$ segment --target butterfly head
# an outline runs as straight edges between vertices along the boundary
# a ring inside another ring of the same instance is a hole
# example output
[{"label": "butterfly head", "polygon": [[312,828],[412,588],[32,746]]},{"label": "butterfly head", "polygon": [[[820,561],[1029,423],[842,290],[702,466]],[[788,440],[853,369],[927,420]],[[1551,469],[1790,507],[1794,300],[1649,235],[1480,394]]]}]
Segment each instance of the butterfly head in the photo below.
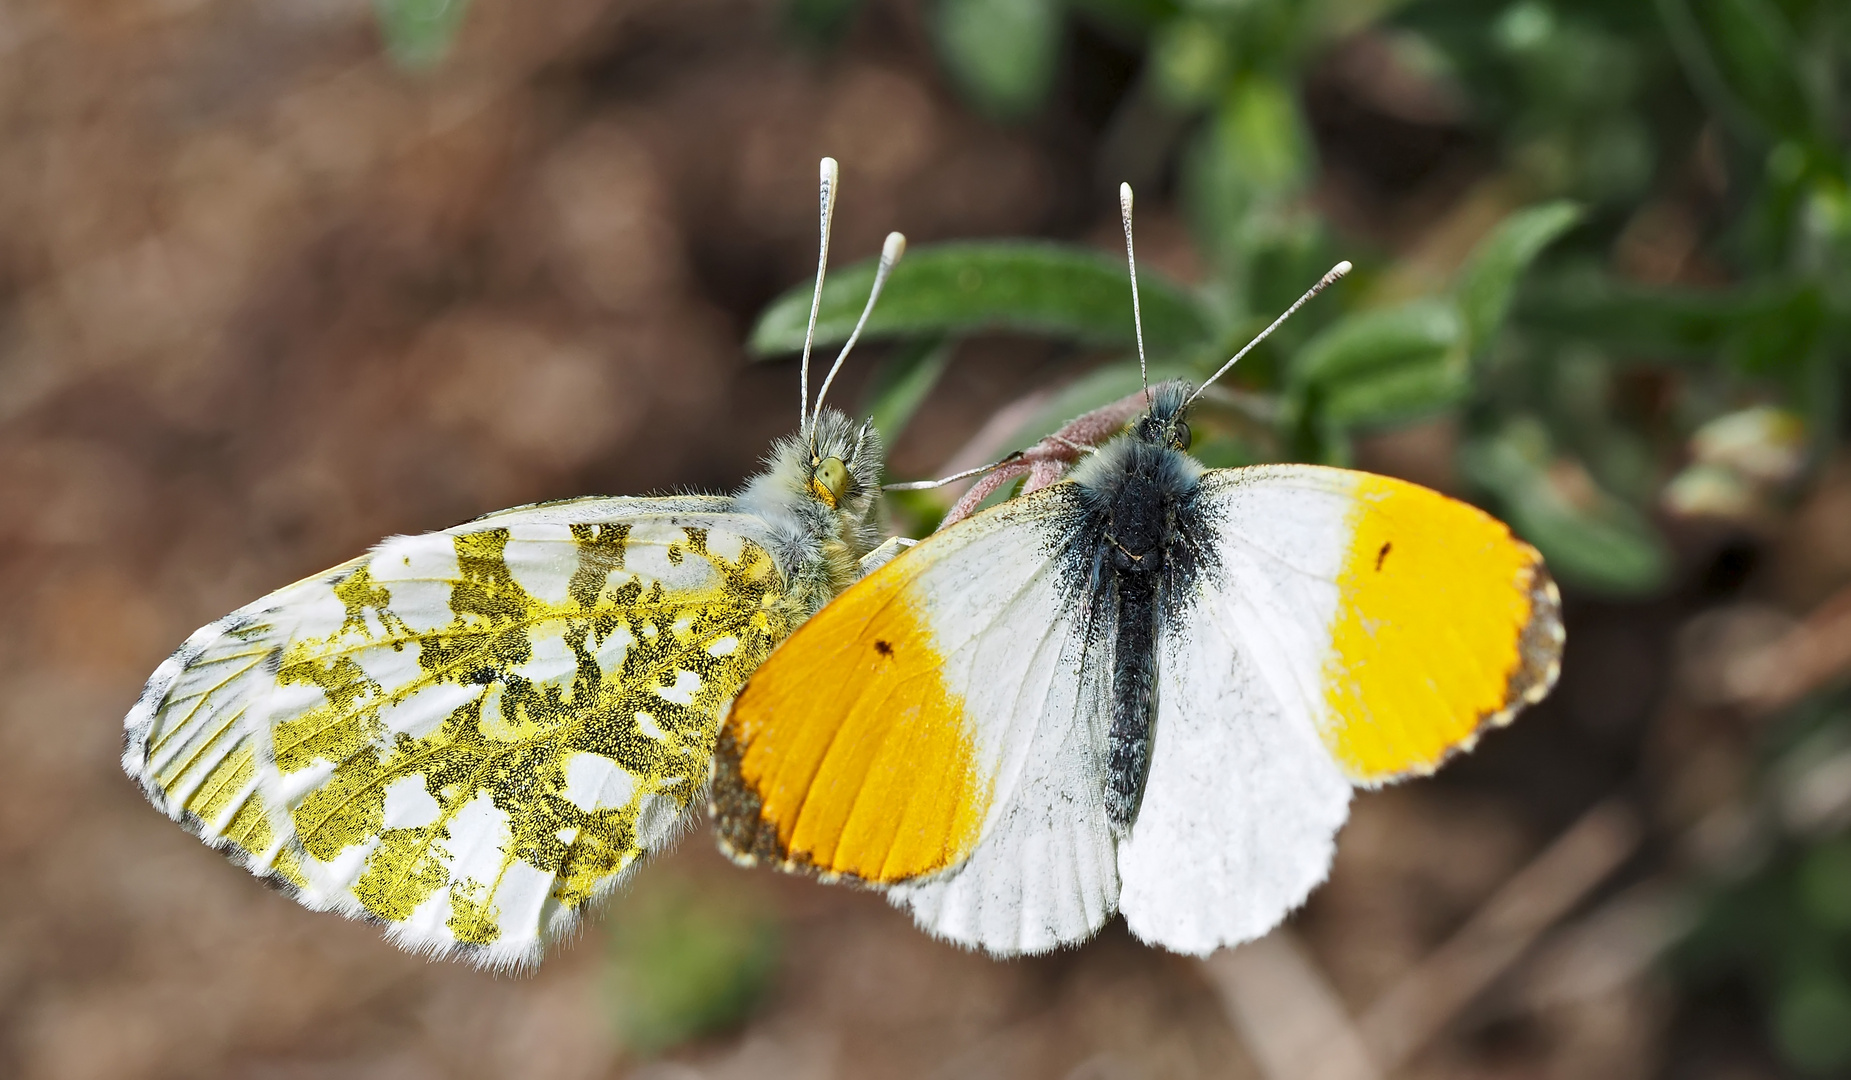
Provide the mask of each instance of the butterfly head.
[{"label": "butterfly head", "polygon": [[789,559],[790,564],[823,557],[851,580],[853,561],[865,554],[875,541],[874,506],[879,494],[879,473],[884,459],[881,438],[870,423],[858,423],[832,409],[824,409],[808,418],[799,432],[776,442],[766,460],[766,468],[739,493],[744,508],[767,518],[799,548],[818,553]]},{"label": "butterfly head", "polygon": [[1191,392],[1190,384],[1182,380],[1170,380],[1152,387],[1148,390],[1150,405],[1146,412],[1135,421],[1131,429],[1132,437],[1142,442],[1178,451],[1186,451],[1190,448],[1192,437],[1190,428],[1184,419]]},{"label": "butterfly head", "polygon": [[774,463],[774,471],[801,483],[800,495],[851,522],[866,522],[879,491],[878,478],[884,455],[881,439],[870,422],[856,423],[834,409],[824,409],[807,420],[797,440],[779,450],[793,459]]}]

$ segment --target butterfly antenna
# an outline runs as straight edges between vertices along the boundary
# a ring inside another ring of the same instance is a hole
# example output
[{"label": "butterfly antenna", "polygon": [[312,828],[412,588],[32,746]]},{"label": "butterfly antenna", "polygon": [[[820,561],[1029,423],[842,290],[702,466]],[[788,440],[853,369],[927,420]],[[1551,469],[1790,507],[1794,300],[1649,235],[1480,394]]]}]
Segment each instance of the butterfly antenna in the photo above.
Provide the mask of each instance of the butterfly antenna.
[{"label": "butterfly antenna", "polygon": [[904,235],[896,231],[888,234],[885,241],[871,292],[857,323],[823,382],[812,415],[819,415],[824,399],[833,380],[860,336],[895,265],[904,253],[906,242]]},{"label": "butterfly antenna", "polygon": [[1185,407],[1203,392],[1210,385],[1220,378],[1251,350],[1264,340],[1300,308],[1319,293],[1353,269],[1350,261],[1346,260],[1338,263],[1259,334],[1243,347],[1218,370],[1198,387],[1184,403]]},{"label": "butterfly antenna", "polygon": [[820,164],[820,236],[817,272],[802,357],[800,379],[800,407],[799,428],[802,428],[808,418],[808,401],[809,367],[825,277],[839,169],[838,163],[832,157],[823,157]]},{"label": "butterfly antenna", "polygon": [[1140,366],[1141,380],[1147,404],[1150,400],[1148,374],[1142,330],[1140,305],[1133,239],[1132,213],[1133,207],[1133,194],[1129,183],[1121,183],[1120,192],[1121,217],[1124,231],[1133,305],[1134,323]]},{"label": "butterfly antenna", "polygon": [[1011,456],[998,461],[976,467],[934,480],[893,483],[882,485],[882,490],[893,491],[932,490],[958,481],[991,472],[1021,458],[1021,454],[1012,454]]}]

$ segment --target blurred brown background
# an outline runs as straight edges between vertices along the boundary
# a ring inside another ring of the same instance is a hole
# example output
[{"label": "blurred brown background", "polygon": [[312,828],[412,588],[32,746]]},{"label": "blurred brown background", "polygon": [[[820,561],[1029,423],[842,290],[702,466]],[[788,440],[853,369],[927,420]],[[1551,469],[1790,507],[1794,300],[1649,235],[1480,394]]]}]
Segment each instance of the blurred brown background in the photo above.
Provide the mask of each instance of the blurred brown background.
[{"label": "blurred brown background", "polygon": [[[1639,855],[1684,833],[1642,823],[1632,786],[1644,754],[1689,783],[1692,821],[1737,774],[1742,732],[1673,705],[1673,631],[1704,602],[1700,588],[1640,607],[1573,606],[1567,678],[1555,699],[1440,780],[1359,798],[1332,880],[1286,933],[1208,965],[1141,947],[1117,923],[1084,949],[1002,964],[927,940],[876,897],[730,868],[698,833],[647,877],[743,898],[781,926],[782,953],[764,999],[743,1023],[648,1058],[623,1045],[606,937],[647,894],[622,898],[531,978],[500,977],[402,954],[370,927],[301,910],[223,862],[150,809],[118,769],[120,719],[149,671],[195,626],[393,533],[434,529],[507,505],[576,494],[731,488],[793,419],[794,365],[750,365],[740,344],[757,310],[813,267],[815,160],[833,154],[844,166],[835,260],[867,257],[891,227],[915,240],[1035,233],[1112,242],[1113,206],[1093,174],[1104,119],[1079,102],[1019,128],[976,120],[942,85],[911,5],[877,4],[827,57],[791,45],[771,4],[742,0],[478,0],[449,61],[424,74],[392,67],[363,0],[9,0],[0,9],[0,611],[0,1075],[36,1078],[259,1077],[1265,1077],[1374,1075],[1347,1056],[1358,1039],[1414,1077],[1573,1076],[1765,1076],[1722,1013],[1681,1013],[1651,963],[1674,921]],[[894,456],[895,475],[929,474],[1003,402],[1074,367],[1048,348],[1000,339],[965,349]],[[1474,167],[1471,146],[1454,148],[1417,182],[1342,171],[1351,94],[1328,109],[1329,213],[1413,246]],[[1847,575],[1851,481],[1828,482],[1778,544],[1787,589],[1810,596]],[[1177,227],[1154,204],[1141,220],[1146,259],[1187,277],[1192,264]],[[1367,450],[1380,468],[1423,459],[1418,436]]]}]

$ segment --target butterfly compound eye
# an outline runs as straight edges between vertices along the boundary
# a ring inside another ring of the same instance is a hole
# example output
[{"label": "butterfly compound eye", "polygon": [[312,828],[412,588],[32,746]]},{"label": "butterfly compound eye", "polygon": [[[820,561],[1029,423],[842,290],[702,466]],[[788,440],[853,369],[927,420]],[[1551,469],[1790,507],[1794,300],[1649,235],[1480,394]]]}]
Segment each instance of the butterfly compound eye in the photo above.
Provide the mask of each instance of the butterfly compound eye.
[{"label": "butterfly compound eye", "polygon": [[1172,439],[1172,444],[1175,449],[1185,451],[1189,449],[1192,443],[1192,431],[1185,421],[1177,420],[1174,425]]},{"label": "butterfly compound eye", "polygon": [[810,487],[813,494],[831,508],[836,507],[846,491],[849,477],[847,469],[841,458],[829,457],[817,464],[813,470]]}]

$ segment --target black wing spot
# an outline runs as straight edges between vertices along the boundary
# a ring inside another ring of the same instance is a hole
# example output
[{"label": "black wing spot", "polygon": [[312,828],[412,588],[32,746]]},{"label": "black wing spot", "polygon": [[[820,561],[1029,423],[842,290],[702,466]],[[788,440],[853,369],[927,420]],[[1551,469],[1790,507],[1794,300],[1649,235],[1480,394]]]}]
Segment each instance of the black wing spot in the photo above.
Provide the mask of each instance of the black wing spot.
[{"label": "black wing spot", "polygon": [[470,682],[479,685],[487,685],[495,681],[496,673],[492,667],[482,667],[473,672],[470,677]]},{"label": "black wing spot", "polygon": [[892,656],[895,650],[892,644],[885,640],[877,639],[874,644],[876,651],[883,656]]},{"label": "black wing spot", "polygon": [[1392,546],[1392,542],[1384,542],[1378,552],[1375,562],[1375,568],[1378,572],[1382,569],[1384,561],[1390,551]]}]

